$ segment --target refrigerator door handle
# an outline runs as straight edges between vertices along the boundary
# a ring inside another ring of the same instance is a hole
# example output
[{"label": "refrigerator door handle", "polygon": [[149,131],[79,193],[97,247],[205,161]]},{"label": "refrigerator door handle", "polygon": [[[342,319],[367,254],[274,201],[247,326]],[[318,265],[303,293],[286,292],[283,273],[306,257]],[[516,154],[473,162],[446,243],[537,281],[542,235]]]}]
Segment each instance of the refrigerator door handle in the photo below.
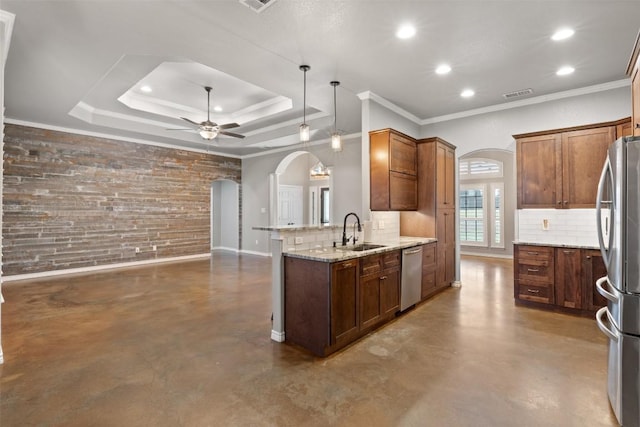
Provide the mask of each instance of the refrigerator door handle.
[{"label": "refrigerator door handle", "polygon": [[[597,312],[595,317],[599,328],[607,337],[615,342],[618,342],[619,337],[617,333],[608,328],[603,322],[602,317],[606,314],[608,318],[608,307],[601,307]],[[607,322],[610,324],[612,322]]]},{"label": "refrigerator door handle", "polygon": [[[608,269],[611,263],[611,257],[612,255],[610,250],[613,238],[613,232],[610,228],[613,224],[609,221],[609,217],[607,217],[607,233],[608,241],[606,247],[604,240],[604,233],[602,225],[602,208],[605,203],[610,205],[610,212],[613,207],[613,200],[607,201],[602,200],[604,193],[604,188],[609,176],[609,182],[613,183],[612,170],[610,160],[607,156],[598,184],[596,202],[596,215],[597,235],[601,252],[607,269]],[[611,189],[611,196],[613,199],[613,189]]]},{"label": "refrigerator door handle", "polygon": [[610,301],[616,303],[618,303],[619,300],[617,296],[607,290],[603,287],[603,283],[606,282],[608,287],[610,284],[608,277],[609,276],[605,276],[600,278],[596,281],[596,287],[599,293],[605,298]]}]

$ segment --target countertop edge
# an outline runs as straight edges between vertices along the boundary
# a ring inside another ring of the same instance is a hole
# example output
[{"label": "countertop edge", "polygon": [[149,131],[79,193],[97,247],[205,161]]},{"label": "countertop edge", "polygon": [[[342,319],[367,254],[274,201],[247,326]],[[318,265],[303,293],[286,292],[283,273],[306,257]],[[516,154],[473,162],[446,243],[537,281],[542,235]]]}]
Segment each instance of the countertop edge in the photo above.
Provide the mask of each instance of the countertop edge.
[{"label": "countertop edge", "polygon": [[336,248],[330,248],[308,249],[297,251],[287,251],[282,254],[286,257],[304,259],[329,263],[342,261],[377,254],[404,249],[425,244],[437,242],[436,238],[413,237],[403,236],[397,241],[390,242],[380,241],[365,242],[367,243],[380,244],[385,246],[383,247],[359,252]]},{"label": "countertop edge", "polygon": [[513,241],[512,243],[515,245],[539,246],[563,248],[589,249],[596,250],[600,250],[599,246],[583,245],[572,244],[552,243],[533,242],[521,241]]}]

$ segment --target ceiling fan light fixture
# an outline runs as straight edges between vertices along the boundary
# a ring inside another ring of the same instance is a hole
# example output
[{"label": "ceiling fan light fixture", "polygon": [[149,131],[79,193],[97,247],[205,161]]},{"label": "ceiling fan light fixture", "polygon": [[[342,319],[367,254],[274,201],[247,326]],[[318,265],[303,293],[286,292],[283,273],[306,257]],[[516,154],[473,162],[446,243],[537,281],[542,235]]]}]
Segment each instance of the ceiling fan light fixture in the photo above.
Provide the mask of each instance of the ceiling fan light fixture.
[{"label": "ceiling fan light fixture", "polygon": [[299,68],[304,73],[303,94],[303,123],[300,125],[299,130],[300,138],[300,142],[308,142],[310,138],[310,129],[308,124],[306,124],[306,74],[310,67],[309,65],[300,65]]},{"label": "ceiling fan light fixture", "polygon": [[202,138],[206,140],[211,140],[215,138],[218,134],[218,130],[214,128],[206,127],[208,128],[203,128],[199,130],[199,133]]}]

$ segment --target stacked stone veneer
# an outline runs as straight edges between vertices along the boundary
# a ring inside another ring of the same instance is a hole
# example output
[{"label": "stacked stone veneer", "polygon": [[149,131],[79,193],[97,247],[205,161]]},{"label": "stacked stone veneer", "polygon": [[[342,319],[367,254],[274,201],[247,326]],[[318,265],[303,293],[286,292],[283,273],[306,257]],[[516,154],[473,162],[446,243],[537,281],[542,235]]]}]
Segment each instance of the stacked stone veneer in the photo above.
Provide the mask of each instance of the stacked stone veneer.
[{"label": "stacked stone veneer", "polygon": [[228,179],[241,183],[241,160],[187,151],[8,124],[5,129],[4,160],[3,239],[3,274],[8,276],[50,271],[200,254],[210,252],[210,184],[217,179]]}]

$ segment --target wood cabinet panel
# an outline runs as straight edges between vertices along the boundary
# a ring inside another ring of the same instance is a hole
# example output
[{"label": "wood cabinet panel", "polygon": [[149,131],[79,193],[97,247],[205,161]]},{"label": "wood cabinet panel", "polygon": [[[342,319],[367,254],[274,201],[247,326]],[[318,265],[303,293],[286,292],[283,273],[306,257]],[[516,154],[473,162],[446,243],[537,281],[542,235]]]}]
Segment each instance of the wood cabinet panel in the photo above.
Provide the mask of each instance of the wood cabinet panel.
[{"label": "wood cabinet panel", "polygon": [[518,245],[514,246],[514,295],[516,299],[547,304],[554,304],[555,300],[554,289],[554,253],[553,249],[549,247]]},{"label": "wood cabinet panel", "polygon": [[516,147],[517,175],[517,209],[536,208],[555,208],[558,202],[557,195],[562,189],[557,184],[557,176],[561,174],[561,135],[546,135],[541,136],[518,139]]},{"label": "wood cabinet panel", "polygon": [[391,171],[389,174],[389,209],[394,211],[409,210],[415,210],[417,203],[417,181],[416,176],[407,175]]},{"label": "wood cabinet panel", "polygon": [[582,301],[583,299],[582,290],[581,263],[582,265],[581,253],[580,249],[557,248],[555,254],[555,298],[556,304],[565,307],[578,309],[582,308]]},{"label": "wood cabinet panel", "polygon": [[358,334],[360,321],[358,309],[359,291],[359,284],[358,263],[356,259],[332,264],[331,291],[331,344],[340,344],[344,342],[349,342],[356,338]]},{"label": "wood cabinet panel", "polygon": [[562,133],[562,208],[591,208],[595,206],[598,181],[607,155],[607,149],[615,140],[615,127],[609,126],[600,128]]},{"label": "wood cabinet panel", "polygon": [[398,312],[400,308],[400,268],[393,268],[395,269],[387,270],[381,278],[380,285],[380,311],[382,316],[385,316],[385,318],[394,317],[396,312]]},{"label": "wood cabinet panel", "polygon": [[436,144],[436,163],[437,207],[446,209],[455,208],[455,153],[452,148],[444,144]]},{"label": "wood cabinet panel", "polygon": [[417,206],[417,156],[415,140],[391,129],[370,132],[369,154],[370,160],[370,208],[374,211],[399,210],[415,210]]},{"label": "wood cabinet panel", "polygon": [[360,278],[360,321],[359,328],[368,328],[373,326],[379,322],[381,313],[380,308],[380,276],[376,274],[374,275],[364,276]]},{"label": "wood cabinet panel", "polygon": [[633,130],[632,122],[631,118],[627,119],[622,120],[616,124],[616,139],[621,137],[628,136],[633,136]]},{"label": "wood cabinet panel", "polygon": [[595,285],[596,280],[607,275],[607,271],[600,250],[583,250],[582,256],[583,262],[582,266],[584,293],[584,308],[593,312],[597,311],[598,309],[607,305],[607,301],[603,296],[599,294]]}]

